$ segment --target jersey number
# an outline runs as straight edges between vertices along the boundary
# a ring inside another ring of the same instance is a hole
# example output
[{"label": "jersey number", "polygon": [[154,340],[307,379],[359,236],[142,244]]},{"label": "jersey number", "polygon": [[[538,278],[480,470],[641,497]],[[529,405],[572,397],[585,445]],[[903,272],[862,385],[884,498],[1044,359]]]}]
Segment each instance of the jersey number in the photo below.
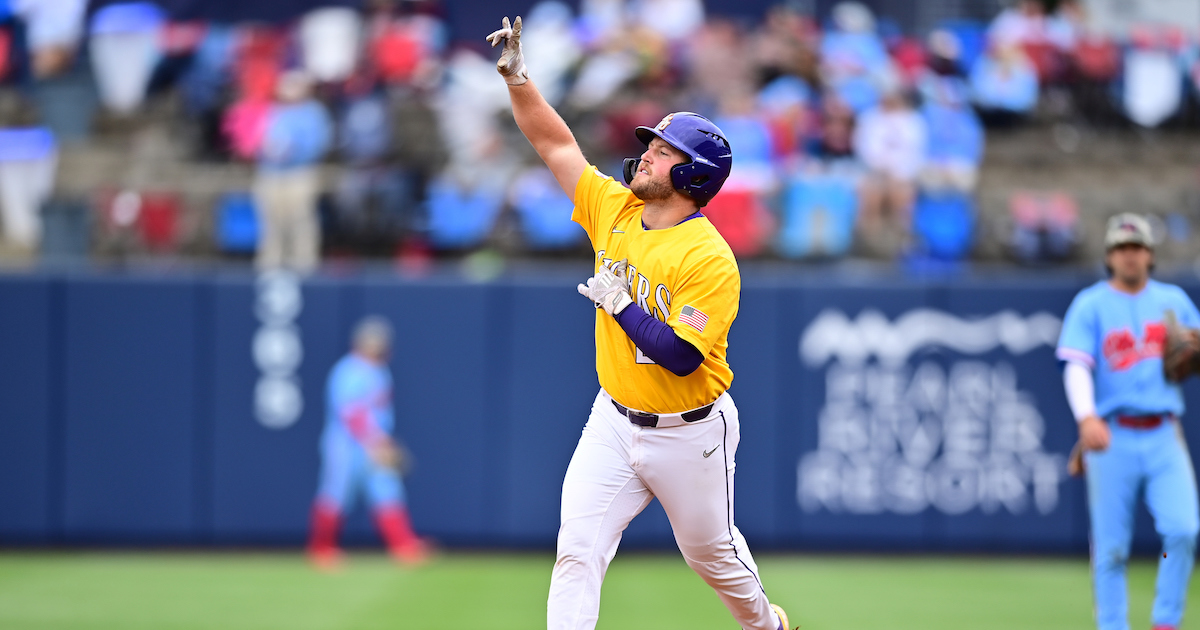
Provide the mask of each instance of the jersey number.
[{"label": "jersey number", "polygon": [[636,355],[636,364],[644,364],[655,365],[656,363],[642,352],[642,350],[635,345]]}]

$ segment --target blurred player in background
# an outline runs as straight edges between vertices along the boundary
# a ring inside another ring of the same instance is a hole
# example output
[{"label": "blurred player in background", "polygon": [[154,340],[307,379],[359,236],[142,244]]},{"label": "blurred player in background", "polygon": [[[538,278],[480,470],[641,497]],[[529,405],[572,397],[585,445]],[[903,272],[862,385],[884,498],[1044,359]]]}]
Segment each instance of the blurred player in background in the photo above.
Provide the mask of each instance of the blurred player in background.
[{"label": "blurred player in background", "polygon": [[1056,356],[1065,362],[1064,379],[1068,400],[1077,421],[1087,476],[1096,620],[1100,630],[1128,630],[1126,575],[1137,497],[1142,490],[1163,544],[1151,621],[1155,630],[1175,630],[1181,623],[1200,522],[1195,475],[1179,424],[1184,405],[1180,387],[1164,378],[1163,352],[1170,309],[1184,326],[1200,327],[1200,313],[1181,288],[1149,279],[1154,260],[1153,243],[1148,222],[1139,215],[1128,213],[1111,218],[1106,232],[1106,264],[1111,277],[1081,291],[1073,301],[1065,317]]},{"label": "blurred player in background", "polygon": [[781,630],[789,623],[782,609],[769,603],[749,549],[733,521],[734,458],[740,437],[739,413],[727,391],[733,376],[726,359],[727,336],[740,304],[740,273],[730,247],[699,210],[715,195],[729,174],[733,155],[723,132],[707,119],[685,111],[669,115],[653,128],[638,127],[635,134],[648,147],[641,157],[625,160],[626,188],[588,164],[570,130],[528,77],[520,45],[520,17],[488,37],[492,45],[505,44],[497,68],[508,85],[515,121],[576,206],[573,217],[588,233],[596,254],[596,274],[578,289],[597,307],[595,334],[600,391],[564,478],[557,555],[550,586],[547,619],[550,630],[591,629],[597,624],[602,581],[628,523],[657,496],[669,517],[678,546],[687,562],[715,591],[744,630]]},{"label": "blurred player in background", "polygon": [[360,491],[364,491],[372,506],[374,519],[391,556],[405,564],[421,563],[427,556],[426,546],[414,533],[406,506],[404,489],[399,472],[403,466],[404,453],[391,434],[394,423],[392,400],[392,378],[387,365],[392,339],[392,328],[386,319],[372,315],[359,322],[352,335],[352,351],[335,364],[328,377],[326,425],[321,440],[322,460],[318,493],[313,510],[309,554],[318,567],[331,568],[341,560],[336,538],[342,517]]}]

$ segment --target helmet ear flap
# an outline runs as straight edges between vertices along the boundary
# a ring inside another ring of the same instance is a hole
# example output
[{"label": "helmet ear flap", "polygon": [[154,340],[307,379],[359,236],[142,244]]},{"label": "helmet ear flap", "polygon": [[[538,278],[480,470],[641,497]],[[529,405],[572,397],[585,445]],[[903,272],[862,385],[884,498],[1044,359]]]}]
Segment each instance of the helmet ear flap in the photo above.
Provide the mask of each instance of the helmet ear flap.
[{"label": "helmet ear flap", "polygon": [[639,158],[625,158],[623,164],[623,175],[626,185],[630,185],[636,173],[636,170],[642,160]]}]

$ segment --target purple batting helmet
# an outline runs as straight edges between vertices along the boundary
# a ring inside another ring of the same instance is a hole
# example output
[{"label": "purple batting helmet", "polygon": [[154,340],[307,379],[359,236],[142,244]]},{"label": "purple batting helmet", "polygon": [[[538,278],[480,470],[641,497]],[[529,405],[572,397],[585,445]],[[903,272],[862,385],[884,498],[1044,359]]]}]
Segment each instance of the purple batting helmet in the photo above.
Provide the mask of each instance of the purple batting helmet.
[{"label": "purple batting helmet", "polygon": [[[717,193],[729,175],[732,163],[731,149],[724,133],[706,117],[690,112],[676,112],[666,116],[654,127],[638,126],[635,131],[639,140],[647,145],[656,136],[688,156],[690,161],[671,168],[671,177],[674,188],[692,197],[700,207],[705,206]],[[636,158],[626,158],[624,166],[624,176],[627,184],[631,183],[640,159]]]}]

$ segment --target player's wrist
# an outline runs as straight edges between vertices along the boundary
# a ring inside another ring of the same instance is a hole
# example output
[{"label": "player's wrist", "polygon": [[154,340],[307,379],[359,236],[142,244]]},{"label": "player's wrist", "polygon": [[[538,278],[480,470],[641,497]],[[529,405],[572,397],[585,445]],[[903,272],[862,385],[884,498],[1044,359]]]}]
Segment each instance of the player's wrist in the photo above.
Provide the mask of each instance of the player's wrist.
[{"label": "player's wrist", "polygon": [[619,314],[632,304],[632,298],[624,290],[616,293],[605,301],[605,310],[614,317],[618,316]]},{"label": "player's wrist", "polygon": [[528,73],[523,66],[522,66],[519,72],[515,72],[510,74],[501,73],[506,83],[510,87],[517,87],[525,85],[528,81]]}]

